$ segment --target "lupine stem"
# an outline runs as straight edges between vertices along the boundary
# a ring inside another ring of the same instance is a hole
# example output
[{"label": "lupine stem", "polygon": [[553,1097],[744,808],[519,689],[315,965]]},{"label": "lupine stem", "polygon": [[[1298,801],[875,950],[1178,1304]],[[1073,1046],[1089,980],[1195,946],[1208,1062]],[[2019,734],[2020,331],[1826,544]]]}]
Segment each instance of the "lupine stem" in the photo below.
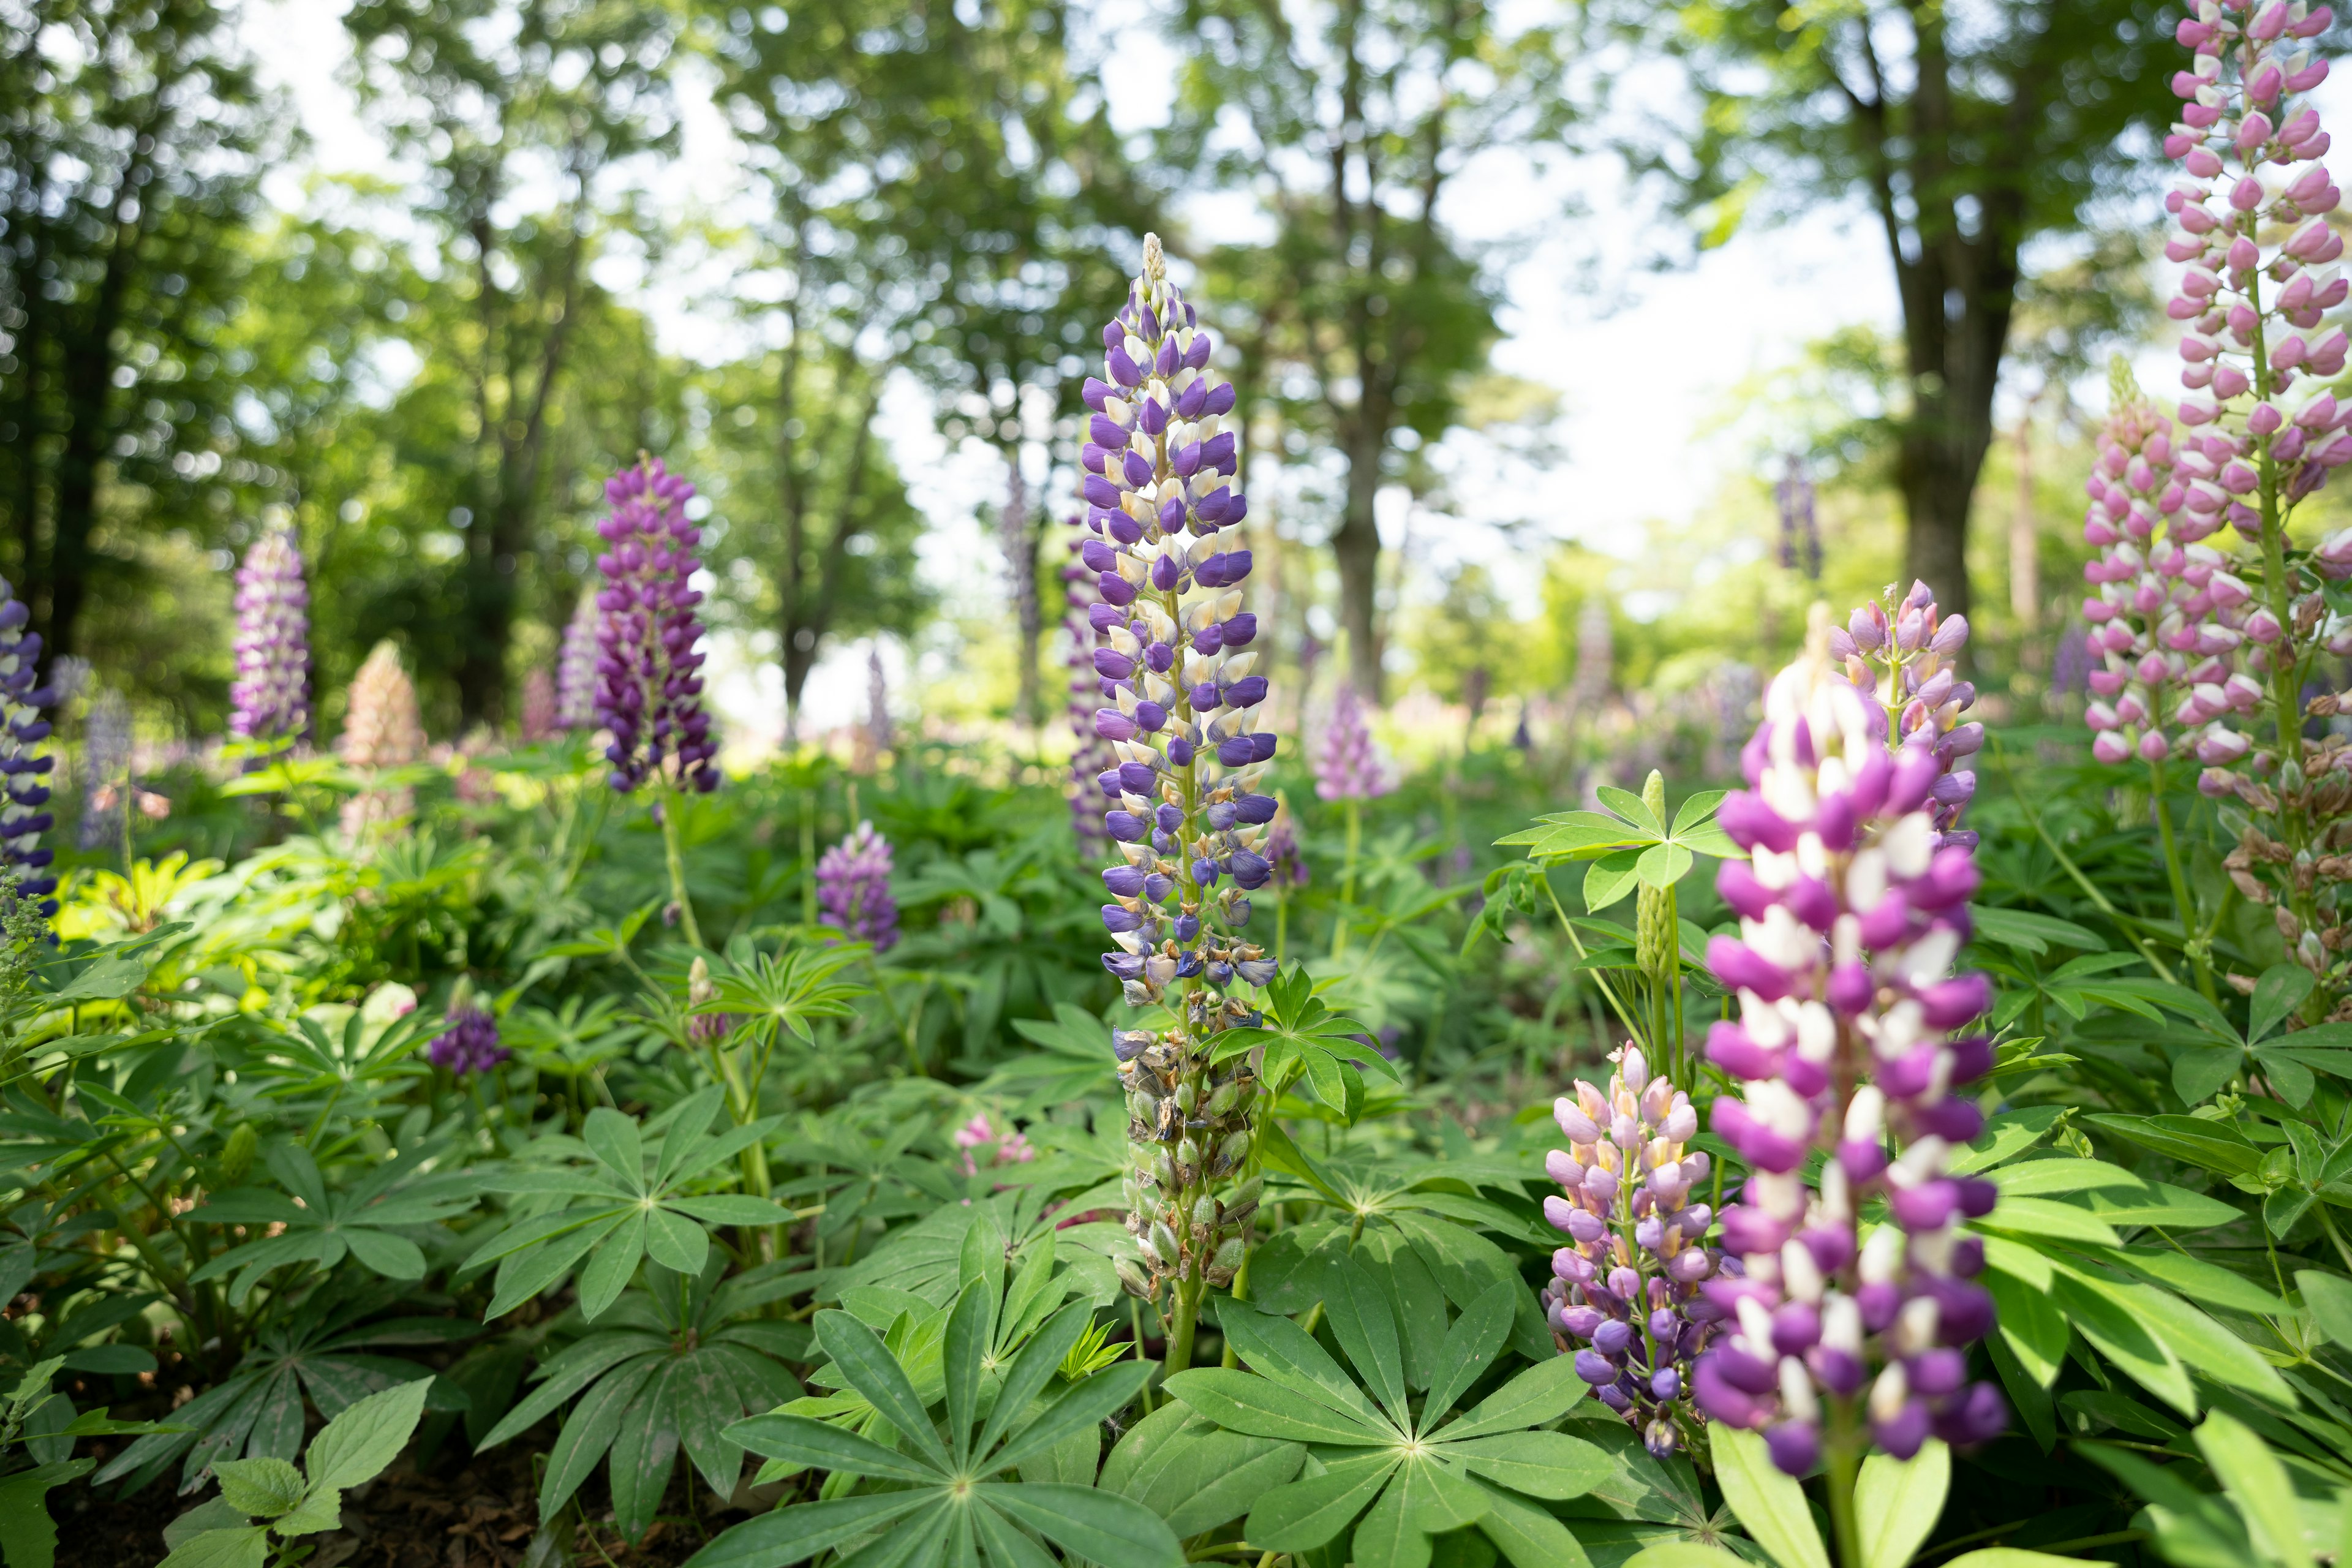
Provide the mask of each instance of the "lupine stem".
[{"label": "lupine stem", "polygon": [[1858,1467],[1858,1457],[1850,1401],[1833,1401],[1833,1436],[1827,1447],[1825,1484],[1840,1568],[1864,1568],[1864,1562],[1854,1498]]},{"label": "lupine stem", "polygon": [[700,948],[703,944],[687,881],[677,816],[677,796],[666,776],[656,774],[656,812],[662,833],[667,868],[674,902],[677,910],[680,928],[691,945]]},{"label": "lupine stem", "polygon": [[2184,952],[2192,964],[2200,992],[2210,1002],[2218,1002],[2210,960],[2196,931],[2195,910],[2185,876],[2166,797],[2166,766],[2162,758],[2148,762],[2154,817],[2160,835],[2168,880],[2182,928]]}]

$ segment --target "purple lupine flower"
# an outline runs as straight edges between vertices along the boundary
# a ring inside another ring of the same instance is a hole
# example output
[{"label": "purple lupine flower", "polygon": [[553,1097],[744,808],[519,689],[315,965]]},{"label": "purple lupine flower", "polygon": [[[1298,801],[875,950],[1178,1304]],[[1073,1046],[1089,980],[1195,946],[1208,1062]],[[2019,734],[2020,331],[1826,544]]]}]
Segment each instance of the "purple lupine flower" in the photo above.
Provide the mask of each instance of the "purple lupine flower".
[{"label": "purple lupine flower", "polygon": [[[1975,1281],[1984,1248],[1962,1224],[1989,1212],[1997,1194],[1990,1183],[1947,1173],[1948,1154],[1982,1131],[1982,1113],[1953,1090],[1985,1076],[1995,1059],[1989,1037],[1965,1031],[1991,1000],[1982,974],[1952,973],[1979,876],[1969,846],[1939,841],[1935,788],[1946,771],[1933,722],[1916,723],[1891,744],[1888,710],[1825,660],[1810,657],[1780,673],[1767,694],[1765,720],[1742,756],[1751,789],[1727,798],[1718,819],[1753,859],[1724,862],[1717,889],[1741,919],[1741,939],[1714,938],[1708,964],[1739,1002],[1740,1018],[1711,1026],[1708,1058],[1746,1088],[1715,1101],[1711,1123],[1755,1173],[1723,1219],[1722,1245],[1743,1270],[1703,1287],[1731,1319],[1693,1370],[1693,1388],[1709,1418],[1765,1431],[1777,1464],[1801,1475],[1819,1458],[1822,1399],[1856,1405],[1877,1446],[1906,1459],[1930,1433],[1955,1444],[1984,1441],[2002,1429],[2007,1412],[1992,1385],[1966,1384],[1962,1351],[1993,1326],[1992,1298]],[[1895,634],[1905,651],[1933,644],[1933,607],[1905,602]],[[1869,1199],[1884,1198],[1892,1220],[1857,1246],[1857,1215]],[[1816,1192],[1803,1179],[1809,1153],[1827,1154]]]},{"label": "purple lupine flower", "polygon": [[2187,508],[2188,481],[2205,464],[2193,436],[2177,445],[2172,423],[2146,401],[2119,355],[2110,373],[2110,413],[2099,437],[2097,460],[2088,479],[2084,539],[2100,551],[2084,568],[2095,593],[2084,601],[2085,645],[2102,662],[2081,678],[2092,695],[2085,707],[2095,759],[2112,765],[2136,755],[2152,763],[2170,756],[2176,742],[2167,722],[2187,731],[2179,741],[2193,745],[2199,729],[2216,727],[2221,714],[2250,705],[2259,691],[2228,685],[2250,612],[2249,595],[2208,540],[2222,524],[2218,510]]},{"label": "purple lupine flower", "polygon": [[1818,528],[1815,489],[1799,458],[1789,457],[1783,476],[1774,489],[1780,524],[1780,565],[1787,570],[1800,572],[1817,584],[1822,574],[1822,552]]},{"label": "purple lupine flower", "polygon": [[249,549],[236,576],[235,601],[236,622],[233,646],[236,672],[230,690],[229,734],[240,741],[268,743],[304,734],[310,721],[308,631],[309,594],[301,554],[291,529],[277,528],[265,532]]},{"label": "purple lupine flower", "polygon": [[865,729],[866,740],[876,753],[888,750],[894,742],[894,726],[888,702],[888,686],[877,643],[868,648],[868,712]]},{"label": "purple lupine flower", "polygon": [[898,912],[888,886],[894,858],[889,842],[876,832],[870,822],[861,822],[856,831],[821,856],[816,869],[819,902],[829,923],[856,939],[870,942],[877,952],[887,951],[898,939]]},{"label": "purple lupine flower", "polygon": [[2069,623],[2061,633],[2053,653],[2051,689],[2062,698],[2070,700],[2085,697],[2090,689],[2089,679],[2093,670],[2093,655],[2086,629],[2083,625]]},{"label": "purple lupine flower", "polygon": [[509,1058],[511,1052],[500,1043],[497,1021],[489,1011],[467,998],[455,1001],[445,1016],[445,1030],[427,1044],[426,1054],[432,1064],[459,1076],[488,1071]]},{"label": "purple lupine flower", "polygon": [[90,706],[83,726],[81,763],[83,807],[78,832],[78,847],[86,851],[119,843],[132,794],[133,735],[131,710],[121,692],[110,687],[101,689]]},{"label": "purple lupine flower", "polygon": [[1153,1004],[1178,977],[1265,984],[1276,968],[1261,949],[1235,935],[1250,917],[1247,893],[1264,886],[1271,870],[1262,853],[1276,802],[1255,790],[1276,750],[1276,736],[1255,728],[1268,682],[1255,672],[1257,617],[1241,607],[1252,554],[1225,534],[1246,516],[1247,502],[1229,483],[1237,469],[1236,434],[1220,426],[1235,404],[1234,388],[1206,374],[1212,342],[1167,276],[1157,237],[1146,237],[1144,271],[1104,335],[1108,381],[1088,379],[1083,395],[1093,415],[1082,456],[1089,534],[1080,551],[1101,599],[1087,614],[1100,638],[1090,658],[1104,700],[1092,722],[1118,762],[1097,781],[1112,805],[1103,821],[1124,862],[1103,874],[1113,900],[1102,911],[1118,949],[1103,960],[1135,1005]]},{"label": "purple lupine flower", "polygon": [[583,588],[562,637],[554,676],[555,723],[564,730],[589,730],[596,724],[597,672],[602,619],[596,589]]},{"label": "purple lupine flower", "polygon": [[1941,769],[1931,791],[1930,811],[1939,847],[1974,847],[1979,836],[1958,826],[1958,819],[1974,795],[1977,782],[1972,762],[1985,737],[1981,722],[1959,721],[1977,695],[1972,683],[1958,679],[1958,658],[1970,633],[1964,616],[1942,616],[1926,583],[1916,580],[1909,593],[1891,609],[1872,601],[1854,611],[1847,627],[1831,629],[1830,651],[1843,659],[1848,680],[1874,699],[1894,721],[1892,744],[1900,748],[1916,741],[1932,748]]},{"label": "purple lupine flower", "polygon": [[1722,1306],[1700,1294],[1700,1285],[1717,1272],[1718,1255],[1704,1243],[1714,1218],[1708,1205],[1691,1200],[1710,1172],[1709,1155],[1686,1148],[1699,1124],[1688,1097],[1663,1077],[1652,1078],[1639,1047],[1630,1043],[1610,1057],[1618,1066],[1605,1091],[1580,1079],[1574,1097],[1557,1100],[1554,1116],[1571,1147],[1547,1156],[1546,1173],[1565,1191],[1543,1203],[1547,1220],[1572,1239],[1553,1256],[1553,1277],[1541,1292],[1548,1321],[1562,1353],[1576,1353],[1578,1372],[1660,1458],[1685,1445],[1696,1419],[1690,1394],[1690,1366],[1727,1316]]},{"label": "purple lupine flower", "polygon": [[49,737],[51,727],[41,711],[55,705],[55,690],[36,684],[42,638],[25,629],[30,612],[5,581],[0,579],[0,774],[6,778],[5,798],[0,798],[0,869],[16,874],[15,896],[38,900],[43,918],[55,915],[57,878],[48,872],[55,852],[39,845],[40,836],[53,825],[47,778],[54,769],[55,758],[33,751]]},{"label": "purple lupine flower", "polygon": [[1391,793],[1395,787],[1372,737],[1353,684],[1341,684],[1314,764],[1318,796],[1327,801],[1371,799]]},{"label": "purple lupine flower", "polygon": [[667,472],[659,459],[647,458],[607,481],[605,494],[614,510],[598,527],[609,548],[597,563],[606,584],[596,598],[600,620],[595,720],[613,735],[606,752],[614,790],[629,794],[674,758],[677,787],[707,793],[719,784],[709,717],[702,704],[702,627],[697,608],[703,595],[690,585],[701,531],[685,515],[684,505],[695,492],[691,482]]},{"label": "purple lupine flower", "polygon": [[[1096,732],[1093,713],[1099,701],[1101,679],[1092,662],[1098,632],[1089,618],[1101,601],[1094,584],[1094,575],[1079,558],[1086,542],[1083,518],[1074,515],[1066,521],[1076,535],[1066,542],[1071,560],[1059,572],[1065,585],[1066,608],[1063,625],[1069,645],[1066,661],[1070,671],[1066,716],[1075,741],[1067,795],[1080,858],[1089,863],[1100,858],[1111,842],[1102,824],[1106,800],[1115,805],[1118,792],[1102,781],[1114,778],[1118,762],[1108,741]],[[1106,623],[1118,619],[1106,605]]]},{"label": "purple lupine flower", "polygon": [[1295,824],[1286,802],[1277,808],[1263,853],[1271,868],[1270,882],[1279,889],[1304,887],[1311,881],[1311,871],[1304,858],[1297,835]]}]

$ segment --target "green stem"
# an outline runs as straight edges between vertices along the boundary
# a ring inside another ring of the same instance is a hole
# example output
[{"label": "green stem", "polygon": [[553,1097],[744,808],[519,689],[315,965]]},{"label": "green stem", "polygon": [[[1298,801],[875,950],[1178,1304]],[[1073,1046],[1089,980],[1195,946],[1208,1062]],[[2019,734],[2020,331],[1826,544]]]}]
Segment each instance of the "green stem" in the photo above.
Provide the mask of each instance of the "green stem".
[{"label": "green stem", "polygon": [[2164,848],[2166,868],[2183,931],[2185,951],[2194,969],[2199,990],[2209,1002],[2218,1002],[2210,961],[2194,933],[2197,928],[2194,906],[2186,879],[2166,797],[2166,763],[2160,759],[2148,763],[2154,814]]},{"label": "green stem", "polygon": [[699,949],[703,943],[688,891],[677,819],[677,795],[658,773],[655,805],[662,833],[667,872],[681,929],[691,945]]},{"label": "green stem", "polygon": [[1360,837],[1360,807],[1358,799],[1349,796],[1343,805],[1346,835],[1342,875],[1331,954],[1336,959],[1344,952],[1349,932],[1349,918],[1354,897]]},{"label": "green stem", "polygon": [[[1587,972],[1631,1036],[1638,1038],[1643,1033],[1631,1010],[1619,1000],[1604,976],[1597,969]],[[1588,957],[1589,953],[1546,876],[1542,879],[1548,895],[1565,932],[1580,959]]]},{"label": "green stem", "polygon": [[2327,1210],[2329,1205],[2324,1197],[2315,1201],[2313,1206],[2329,1237],[2346,1264],[2347,1270],[2352,1270],[2352,1247],[2348,1247]]},{"label": "green stem", "polygon": [[1858,1464],[1856,1447],[1845,1431],[1834,1431],[1827,1453],[1826,1488],[1840,1568],[1864,1568],[1864,1558],[1854,1498]]},{"label": "green stem", "polygon": [[1189,1268],[1176,1279],[1173,1318],[1169,1326],[1169,1340],[1162,1363],[1160,1383],[1172,1374],[1191,1369],[1198,1313],[1205,1295],[1205,1282],[1194,1268]]}]

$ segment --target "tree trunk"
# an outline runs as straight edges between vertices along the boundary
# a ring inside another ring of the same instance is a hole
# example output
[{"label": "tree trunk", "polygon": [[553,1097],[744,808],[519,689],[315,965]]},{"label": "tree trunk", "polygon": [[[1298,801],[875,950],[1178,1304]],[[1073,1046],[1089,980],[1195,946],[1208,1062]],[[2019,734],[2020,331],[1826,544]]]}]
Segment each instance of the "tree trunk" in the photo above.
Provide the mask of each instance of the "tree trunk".
[{"label": "tree trunk", "polygon": [[1358,430],[1347,443],[1349,469],[1342,522],[1330,540],[1339,575],[1341,624],[1348,639],[1349,679],[1363,700],[1378,707],[1384,700],[1377,598],[1381,547],[1374,504],[1379,486],[1381,433]]}]

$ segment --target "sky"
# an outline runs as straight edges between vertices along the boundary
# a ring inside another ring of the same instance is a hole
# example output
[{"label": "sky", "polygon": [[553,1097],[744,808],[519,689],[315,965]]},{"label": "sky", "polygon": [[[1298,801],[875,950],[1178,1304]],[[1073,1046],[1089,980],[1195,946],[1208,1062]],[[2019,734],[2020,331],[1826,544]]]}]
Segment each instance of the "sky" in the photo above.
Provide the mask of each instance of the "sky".
[{"label": "sky", "polygon": [[[1516,158],[1478,156],[1456,180],[1445,217],[1467,240],[1531,239],[1504,279],[1507,304],[1493,367],[1559,391],[1558,460],[1539,472],[1489,462],[1483,447],[1466,446],[1453,489],[1459,524],[1413,534],[1424,574],[1465,560],[1501,565],[1520,549],[1480,520],[1526,520],[1547,538],[1580,539],[1610,554],[1638,555],[1651,525],[1683,523],[1759,457],[1753,435],[1721,428],[1733,388],[1798,358],[1805,343],[1848,323],[1893,324],[1897,303],[1881,241],[1849,214],[1826,211],[1788,226],[1744,231],[1687,269],[1655,274],[1612,269],[1601,239],[1644,221],[1631,197],[1592,167],[1565,167],[1544,178]],[[279,205],[298,207],[313,175],[391,173],[391,160],[343,81],[349,54],[339,0],[248,0],[245,31],[266,79],[290,97],[310,144],[303,161],[273,175],[268,193]],[[1003,493],[1003,473],[991,457],[949,449],[908,388],[885,421],[916,502],[934,522],[925,563],[956,610],[1002,573],[976,516]],[[723,211],[744,197],[731,138],[692,71],[681,85],[684,151],[663,194],[677,216]],[[1124,129],[1139,129],[1165,113],[1169,77],[1165,46],[1142,25],[1140,0],[1118,0],[1108,25],[1126,27],[1109,89]],[[633,279],[667,349],[701,358],[724,352],[730,326],[707,307],[712,277]],[[740,641],[714,649],[714,700],[733,729],[773,731],[781,679]],[[866,647],[839,647],[810,677],[806,721],[820,731],[863,715],[867,699]],[[885,668],[895,690],[908,681],[908,650],[886,645]],[[1571,183],[1589,205],[1578,217],[1555,216]],[[1381,509],[1391,542],[1406,524],[1401,505]],[[1530,584],[1536,574],[1504,572],[1501,582]]]}]

